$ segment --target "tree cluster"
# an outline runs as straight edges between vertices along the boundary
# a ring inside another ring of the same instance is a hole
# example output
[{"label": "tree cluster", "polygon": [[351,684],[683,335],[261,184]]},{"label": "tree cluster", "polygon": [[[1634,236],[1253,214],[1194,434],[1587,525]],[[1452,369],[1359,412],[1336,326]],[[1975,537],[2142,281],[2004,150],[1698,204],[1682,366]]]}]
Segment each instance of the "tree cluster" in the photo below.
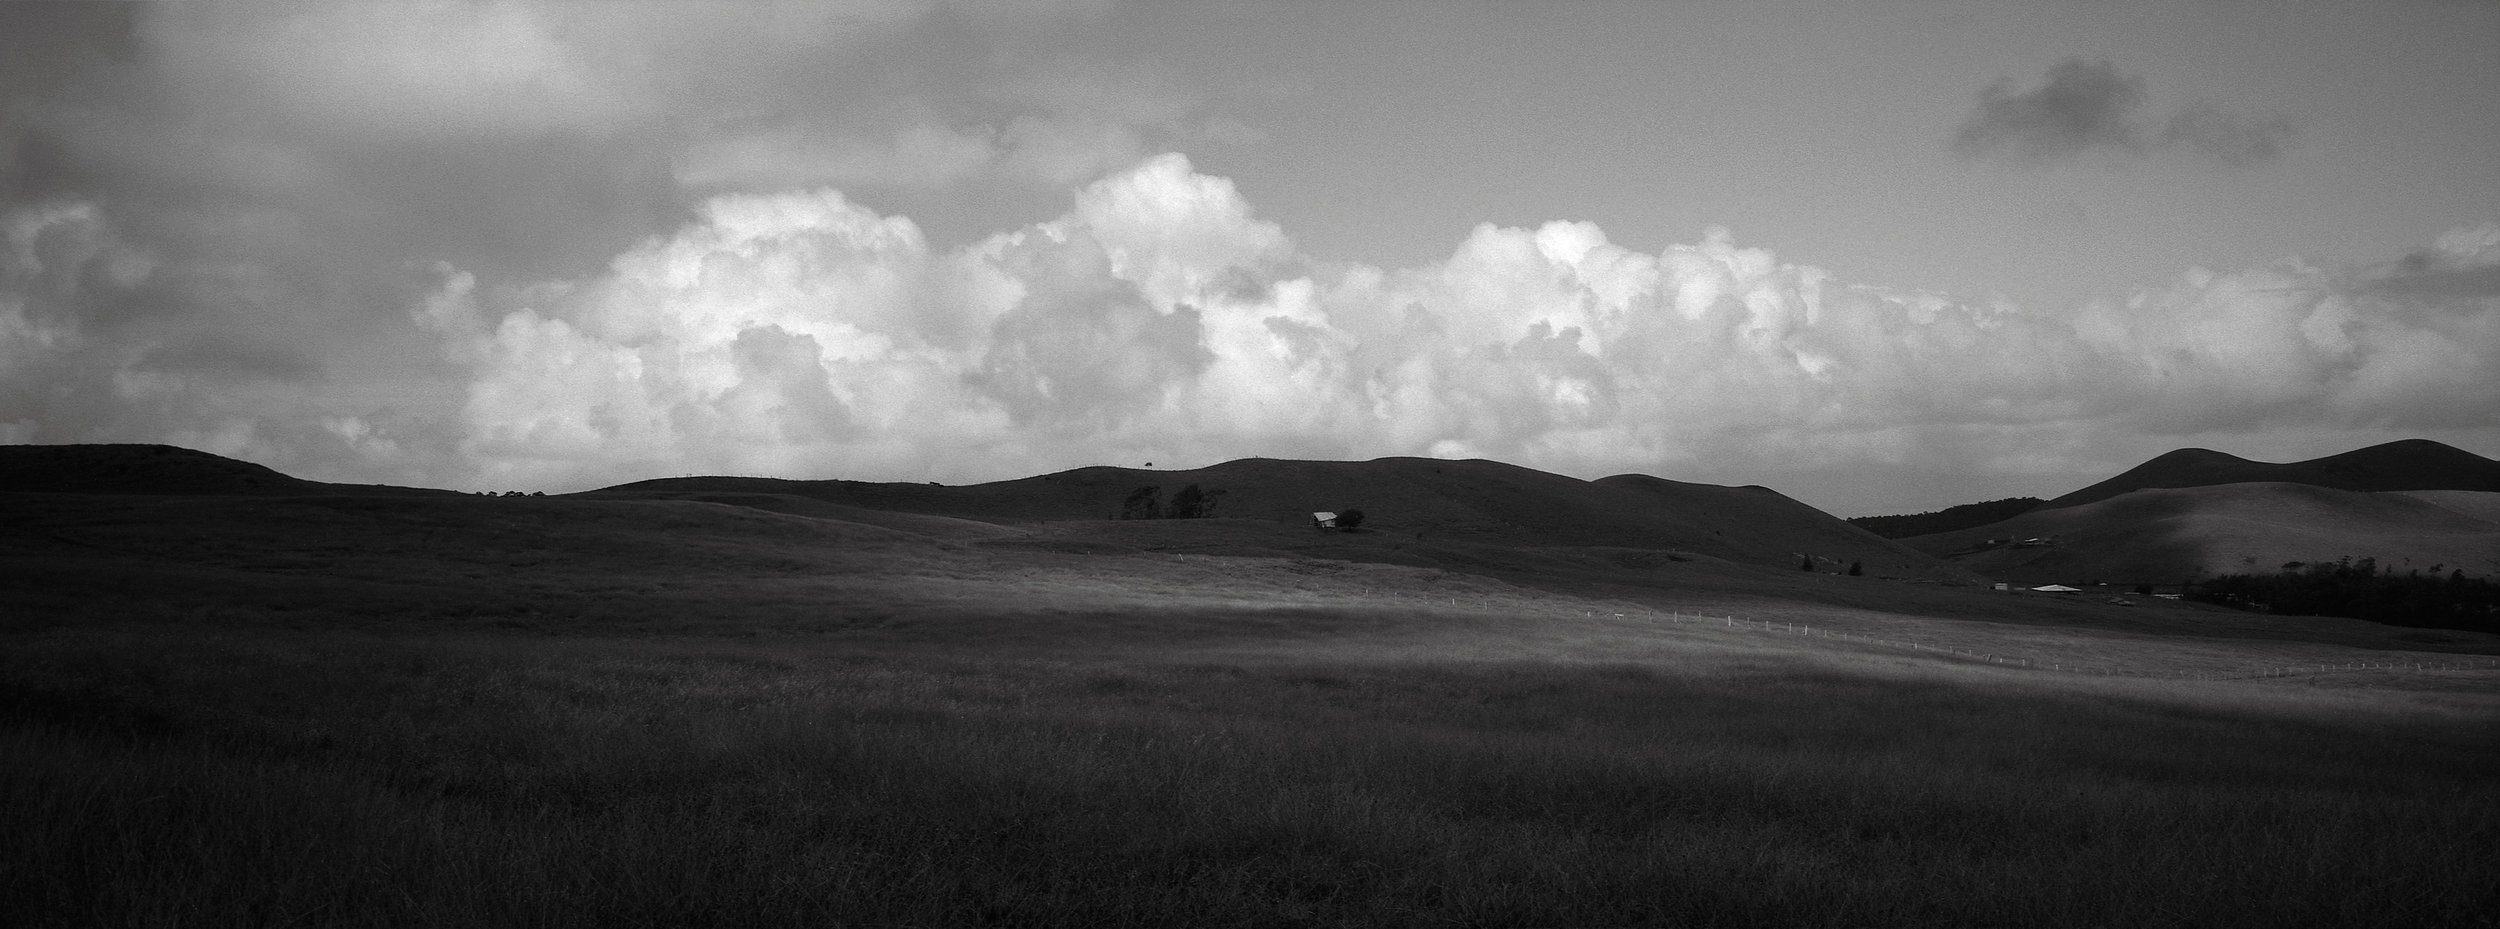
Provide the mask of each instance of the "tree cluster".
[{"label": "tree cluster", "polygon": [[1173,495],[1168,504],[1162,501],[1159,486],[1145,486],[1133,490],[1124,501],[1117,519],[1184,519],[1209,518],[1215,515],[1219,498],[1227,491],[1221,490],[1206,491],[1193,482]]},{"label": "tree cluster", "polygon": [[[1814,572],[1818,570],[1815,556],[1807,554],[1800,557],[1802,558],[1798,569],[1804,572]],[[1864,575],[1863,561],[1851,561],[1845,573],[1853,577]]]},{"label": "tree cluster", "polygon": [[2445,565],[2401,573],[2378,565],[2373,558],[2354,559],[2348,556],[2333,562],[2288,562],[2275,574],[2225,574],[2190,585],[2183,595],[2190,599],[2286,615],[2338,616],[2404,626],[2500,632],[2500,585],[2487,579],[2467,577],[2460,569],[2440,574]]},{"label": "tree cluster", "polygon": [[1898,539],[1978,527],[2014,517],[2037,507],[2044,501],[2036,497],[2016,497],[1955,506],[1939,511],[1907,515],[1860,517],[1850,518],[1847,522],[1886,538]]}]

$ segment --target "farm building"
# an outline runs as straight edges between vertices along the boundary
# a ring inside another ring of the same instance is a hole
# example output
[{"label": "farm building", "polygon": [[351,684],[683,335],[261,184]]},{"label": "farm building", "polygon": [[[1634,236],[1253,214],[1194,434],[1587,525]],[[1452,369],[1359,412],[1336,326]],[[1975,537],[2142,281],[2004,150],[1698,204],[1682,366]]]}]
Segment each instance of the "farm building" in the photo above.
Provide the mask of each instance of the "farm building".
[{"label": "farm building", "polygon": [[1325,529],[1332,529],[1337,527],[1337,514],[1333,512],[1312,512],[1312,524],[1314,528]]}]

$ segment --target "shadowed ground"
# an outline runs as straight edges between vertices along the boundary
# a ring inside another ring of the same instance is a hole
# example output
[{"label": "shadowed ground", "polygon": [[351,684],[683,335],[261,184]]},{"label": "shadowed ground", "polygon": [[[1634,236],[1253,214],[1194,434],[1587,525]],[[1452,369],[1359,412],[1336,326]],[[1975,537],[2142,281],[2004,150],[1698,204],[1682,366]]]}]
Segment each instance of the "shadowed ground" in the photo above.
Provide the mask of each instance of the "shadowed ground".
[{"label": "shadowed ground", "polygon": [[2161,605],[2133,608],[1992,594],[1980,587],[1798,572],[1673,548],[1333,532],[1265,520],[983,520],[716,488],[722,499],[0,494],[0,793],[2,922],[11,925],[1474,925],[2490,925],[2500,820],[2500,643],[2495,637]]}]

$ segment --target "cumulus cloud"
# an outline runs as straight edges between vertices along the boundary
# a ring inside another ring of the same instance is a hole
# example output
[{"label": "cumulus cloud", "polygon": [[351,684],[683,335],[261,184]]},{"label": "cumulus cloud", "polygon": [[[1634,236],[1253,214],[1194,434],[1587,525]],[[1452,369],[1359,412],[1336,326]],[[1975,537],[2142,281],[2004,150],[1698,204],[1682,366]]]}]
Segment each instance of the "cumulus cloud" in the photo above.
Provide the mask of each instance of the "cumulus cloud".
[{"label": "cumulus cloud", "polygon": [[2140,113],[2147,96],[2143,79],[2121,72],[2112,62],[2066,58],[2051,67],[2038,87],[2020,91],[2003,79],[1982,90],[1976,107],[1957,128],[1951,144],[1963,158],[2002,157],[2031,162],[2061,161],[2098,153],[2135,157],[2157,150],[2178,150],[2239,168],[2279,157],[2297,134],[2297,128],[2282,117],[2250,118],[2201,102],[2179,109],[2156,131]]},{"label": "cumulus cloud", "polygon": [[346,390],[366,374],[330,358],[297,358],[196,295],[255,287],[251,274],[129,242],[96,204],[68,201],[7,212],[0,262],[0,437],[10,441],[172,441],[332,477],[480,487],[580,487],[685,472],[963,482],[1111,461],[1210,462],[1237,457],[1487,456],[1584,476],[1630,471],[1743,482],[1888,468],[2036,474],[2169,435],[2182,444],[2247,429],[2490,434],[2500,422],[2500,225],[2460,229],[2393,263],[2356,270],[2291,261],[2230,272],[2191,270],[2161,286],[2059,312],[1854,283],[1714,230],[1652,253],[1623,248],[1592,223],[1476,227],[1442,260],[1390,270],[1306,255],[1229,182],[1166,154],[1080,188],[1062,215],[954,248],[934,247],[911,218],[877,213],[833,189],[715,196],[685,224],[624,250],[594,274],[498,284],[445,262],[401,317],[433,344],[439,382],[451,389],[438,405]]},{"label": "cumulus cloud", "polygon": [[[417,311],[473,373],[460,431],[489,483],[587,484],[689,470],[906,479],[982,480],[1105,461],[1213,461],[1250,454],[1317,457],[1486,456],[1575,473],[1916,460],[1941,446],[1982,461],[2011,435],[2035,455],[2114,435],[2192,435],[2275,422],[2353,428],[2493,428],[2500,405],[2500,299],[2393,291],[2382,281],[2295,262],[2231,273],[2191,271],[2164,287],[2058,314],[1851,283],[1710,230],[1696,243],[1645,254],[1620,247],[1591,223],[1476,228],[1444,261],[1394,271],[1303,256],[1228,183],[1168,154],[1083,188],[1064,216],[947,252],[931,248],[907,218],[880,216],[830,191],[719,198],[692,224],[621,255],[603,276],[539,286],[502,309],[481,305],[456,272]],[[2453,272],[2497,266],[2487,228],[2446,236],[2420,264]]]},{"label": "cumulus cloud", "polygon": [[[118,6],[77,54],[8,57],[0,76],[43,71],[0,115],[16,144],[0,171],[0,442],[172,441],[329,479],[552,489],[698,471],[817,477],[972,480],[1102,462],[1208,462],[1242,456],[1483,455],[1588,476],[1627,470],[1743,483],[1801,468],[1915,467],[2035,473],[2137,434],[2196,436],[2269,424],[2328,430],[2493,429],[2500,231],[2463,229],[2388,265],[2356,270],[2300,264],[2184,275],[2164,286],[2078,308],[2029,308],[1856,283],[1712,228],[1655,252],[1626,248],[1590,222],[1454,229],[1448,255],[1413,267],[1379,268],[1307,253],[1228,182],[1158,150],[1172,140],[1249,145],[1261,130],[1211,114],[1194,93],[1136,65],[1070,65],[1020,46],[933,71],[934,31],[989,28],[987,4],[932,18],[933,4],[544,4],[499,2]],[[2148,117],[2142,84],[2105,63],[2067,62],[2036,88],[1992,87],[1964,131],[1969,153],[2034,159],[2174,150],[2244,164],[2275,157],[2290,127],[2206,107]],[[1075,195],[1040,223],[924,204],[1047,188]]]},{"label": "cumulus cloud", "polygon": [[[1,13],[0,94],[0,208],[21,244],[8,284],[6,437],[21,441],[174,440],[349,479],[458,480],[442,407],[466,403],[465,360],[436,351],[447,331],[410,326],[407,292],[444,283],[426,269],[455,267],[467,290],[435,294],[442,325],[456,325],[453,303],[483,306],[468,323],[501,325],[533,282],[580,280],[723,202],[710,197],[832,183],[870,193],[941,188],[967,179],[1061,191],[1138,160],[1154,135],[1205,123],[1189,91],[1112,68],[1096,80],[1054,79],[1020,95],[1004,93],[1029,74],[1055,74],[1052,53],[982,56],[961,69],[936,52],[979,47],[967,39],[1104,15],[1096,3],[967,4],[898,0],[835,3],[617,4],[468,0],[343,4],[285,1],[247,4],[51,5]],[[728,355],[732,372],[780,372],[808,345],[760,331]],[[357,447],[270,435],[308,428]],[[834,337],[787,330],[829,353]],[[929,88],[930,99],[892,94],[898,84]],[[937,344],[963,345],[967,333],[931,333]],[[63,253],[76,240],[103,258]],[[961,196],[996,197],[997,183]]]}]

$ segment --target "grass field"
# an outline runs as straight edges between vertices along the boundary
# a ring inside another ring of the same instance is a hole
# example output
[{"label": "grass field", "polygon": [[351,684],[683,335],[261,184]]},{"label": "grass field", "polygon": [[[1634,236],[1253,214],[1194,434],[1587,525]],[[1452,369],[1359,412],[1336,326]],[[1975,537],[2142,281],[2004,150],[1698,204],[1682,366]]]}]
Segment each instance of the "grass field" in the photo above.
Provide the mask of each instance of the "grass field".
[{"label": "grass field", "polygon": [[[2474,926],[2500,923],[2500,670],[2398,670],[2489,659],[2490,636],[2413,641],[2363,623],[2292,627],[2270,618],[2037,603],[1867,579],[1794,579],[1677,562],[1590,583],[1244,550],[1246,528],[1193,539],[962,528],[960,538],[694,504],[304,502],[112,506],[18,503],[0,552],[16,570],[0,592],[0,925],[1135,925]],[[1873,643],[1871,637],[2069,663],[2084,655],[2131,676],[2055,673]],[[2297,660],[2385,668],[2243,681],[2196,678]],[[1772,623],[1775,631],[1657,619],[1679,609]]]}]

